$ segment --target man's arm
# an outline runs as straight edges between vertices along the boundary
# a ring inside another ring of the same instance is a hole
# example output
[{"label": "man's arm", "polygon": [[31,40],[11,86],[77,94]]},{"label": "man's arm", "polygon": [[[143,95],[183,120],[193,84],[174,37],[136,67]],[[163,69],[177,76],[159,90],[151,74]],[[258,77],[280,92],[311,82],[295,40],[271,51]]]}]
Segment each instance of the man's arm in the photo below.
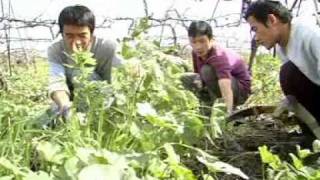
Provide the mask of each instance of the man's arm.
[{"label": "man's arm", "polygon": [[60,111],[62,112],[64,108],[69,108],[71,105],[69,94],[69,90],[66,83],[66,79],[64,70],[62,65],[54,63],[49,63],[50,72],[49,73],[49,95],[52,100],[58,105]]},{"label": "man's arm", "polygon": [[224,99],[225,103],[227,107],[227,110],[228,114],[231,114],[233,109],[233,98],[232,83],[231,79],[225,78],[223,79],[218,80],[218,83],[220,88],[221,94]]},{"label": "man's arm", "polygon": [[320,46],[320,42],[319,44],[320,38],[320,31],[317,31],[318,33],[312,37],[311,41],[308,45],[310,46],[309,51],[314,59],[316,60],[317,66],[318,77],[320,77],[320,50],[319,52]]},{"label": "man's arm", "polygon": [[227,110],[228,114],[231,114],[233,107],[234,102],[233,101],[233,97],[234,95],[232,89],[232,80],[231,82],[232,77],[231,72],[232,68],[229,63],[229,58],[228,60],[227,52],[223,52],[225,53],[220,53],[214,57],[211,58],[213,58],[210,62],[210,58],[209,60],[211,65],[215,68],[217,75],[218,79],[218,83],[220,90],[222,96],[224,100],[227,107]]},{"label": "man's arm", "polygon": [[49,94],[50,98],[58,105],[60,111],[63,111],[64,108],[70,107],[71,104],[69,96],[69,91],[68,87],[66,83],[66,79],[65,70],[62,64],[61,65],[62,60],[61,59],[58,55],[59,52],[57,46],[53,46],[48,49],[49,73],[49,88],[48,86]]}]

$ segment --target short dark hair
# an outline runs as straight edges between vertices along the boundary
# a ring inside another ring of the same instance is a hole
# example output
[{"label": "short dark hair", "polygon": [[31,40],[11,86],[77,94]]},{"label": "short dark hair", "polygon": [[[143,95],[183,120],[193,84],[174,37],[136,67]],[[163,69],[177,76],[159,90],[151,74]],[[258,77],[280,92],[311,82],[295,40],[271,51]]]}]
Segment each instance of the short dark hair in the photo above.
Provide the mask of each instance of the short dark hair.
[{"label": "short dark hair", "polygon": [[210,25],[207,22],[203,21],[193,21],[190,25],[188,29],[188,36],[191,37],[195,37],[205,35],[210,39],[214,38],[213,37],[212,29]]},{"label": "short dark hair", "polygon": [[268,15],[271,14],[275,15],[282,23],[290,23],[292,19],[292,16],[289,10],[278,1],[276,0],[257,0],[259,1],[252,2],[249,7],[247,11],[245,13],[245,17],[246,21],[249,17],[249,16],[253,16],[258,22],[263,23],[266,27],[267,25]]},{"label": "short dark hair", "polygon": [[90,30],[90,31],[92,34],[95,28],[95,17],[92,11],[88,8],[84,6],[80,5],[75,5],[73,6],[69,6],[64,8],[61,12],[59,16],[58,20],[60,31],[62,34],[64,25],[69,25],[84,26],[88,26]]}]

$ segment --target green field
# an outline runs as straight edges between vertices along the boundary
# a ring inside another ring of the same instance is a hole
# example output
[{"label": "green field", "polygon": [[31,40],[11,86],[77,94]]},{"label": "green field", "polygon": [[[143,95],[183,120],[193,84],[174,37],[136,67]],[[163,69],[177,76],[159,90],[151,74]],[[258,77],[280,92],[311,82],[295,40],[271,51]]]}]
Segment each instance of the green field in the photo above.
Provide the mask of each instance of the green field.
[{"label": "green field", "polygon": [[[51,102],[47,96],[48,69],[46,60],[37,60],[37,72],[32,68],[27,69],[20,65],[15,65],[13,76],[3,75],[7,88],[0,89],[0,180],[70,180],[107,180],[137,180],[174,179],[180,180],[205,179],[264,179],[320,179],[319,167],[316,163],[305,165],[304,158],[318,151],[300,150],[288,156],[278,156],[261,143],[257,143],[258,149],[246,149],[242,141],[235,141],[241,137],[245,137],[248,141],[258,142],[257,137],[273,136],[261,134],[262,130],[249,125],[237,126],[227,124],[224,103],[217,103],[212,109],[213,113],[211,118],[203,116],[198,112],[201,104],[192,93],[183,89],[178,77],[185,71],[178,57],[166,54],[157,44],[147,40],[139,40],[132,45],[128,42],[122,44],[121,55],[126,58],[127,65],[121,68],[113,70],[113,81],[111,85],[104,82],[94,82],[86,80],[86,73],[79,78],[80,87],[75,92],[75,98],[73,102],[72,116],[67,122],[47,112]],[[259,55],[253,69],[253,94],[244,106],[250,106],[256,104],[264,104],[275,105],[281,98],[281,93],[278,82],[279,60],[267,55]],[[58,124],[55,128],[43,128],[43,125],[53,119],[57,120]],[[141,65],[138,73],[136,70],[137,64]],[[240,150],[234,146],[244,146]],[[85,70],[81,65],[80,70]],[[267,146],[270,141],[265,141]]]}]

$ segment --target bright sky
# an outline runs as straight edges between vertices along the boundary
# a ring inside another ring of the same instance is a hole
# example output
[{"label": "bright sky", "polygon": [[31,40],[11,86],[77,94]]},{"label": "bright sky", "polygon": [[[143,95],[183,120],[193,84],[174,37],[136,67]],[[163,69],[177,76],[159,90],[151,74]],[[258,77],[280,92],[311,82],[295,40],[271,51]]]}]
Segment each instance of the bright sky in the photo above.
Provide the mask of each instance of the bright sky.
[{"label": "bright sky", "polygon": [[[31,20],[37,17],[43,20],[56,20],[61,10],[68,5],[81,4],[88,6],[95,14],[97,18],[97,24],[101,23],[102,19],[109,17],[143,17],[144,15],[143,0],[11,0],[14,13],[13,15],[17,18]],[[150,15],[152,13],[154,18],[163,18],[166,10],[173,8],[177,9],[179,13],[184,14],[191,19],[207,19],[211,17],[215,5],[218,0],[147,0]],[[246,24],[239,28],[226,28],[214,29],[214,31],[221,39],[225,38],[234,37],[227,43],[235,43],[242,41],[248,40],[249,36],[249,30]],[[112,25],[111,29],[101,29],[96,32],[98,35],[114,39],[116,38],[120,38],[126,35],[128,28],[128,22],[124,23],[116,23]],[[241,0],[220,0],[215,16],[221,16],[227,14],[240,12],[241,4]],[[27,37],[50,38],[49,30],[45,28],[34,28],[32,29],[16,30],[11,30],[13,36],[17,37],[19,32],[21,37]],[[310,20],[310,16],[315,12],[312,0],[303,1],[300,13],[305,19]],[[41,50],[46,49],[47,43],[33,43],[28,45]],[[186,33],[184,29],[180,27],[177,30],[179,36],[186,36]],[[9,0],[4,0],[5,6],[5,13],[8,13],[8,4]],[[230,21],[230,19],[221,19],[221,23],[226,21]],[[15,45],[19,46],[26,46],[26,44],[20,43]],[[290,6],[294,0],[288,0]],[[56,27],[53,31],[57,32],[58,28]],[[158,33],[160,31],[154,31],[154,33]],[[0,32],[0,36],[4,33]],[[5,45],[3,43],[0,47]],[[170,33],[169,29],[166,30]]]}]

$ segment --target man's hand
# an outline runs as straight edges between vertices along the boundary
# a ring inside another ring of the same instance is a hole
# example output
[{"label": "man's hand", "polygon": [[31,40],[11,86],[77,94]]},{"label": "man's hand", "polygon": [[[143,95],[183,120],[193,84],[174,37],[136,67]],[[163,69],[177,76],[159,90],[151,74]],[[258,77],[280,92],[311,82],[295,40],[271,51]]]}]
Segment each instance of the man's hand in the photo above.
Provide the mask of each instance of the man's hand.
[{"label": "man's hand", "polygon": [[281,100],[279,104],[274,111],[272,115],[273,117],[277,118],[281,116],[285,111],[289,111],[294,112],[295,110],[294,108],[297,103],[298,105],[298,103],[295,97],[291,95],[287,95],[284,99]]},{"label": "man's hand", "polygon": [[272,114],[273,117],[278,118],[286,111],[289,109],[289,103],[286,97],[285,99],[281,100],[281,101]]},{"label": "man's hand", "polygon": [[52,96],[53,101],[57,104],[60,116],[61,115],[66,114],[69,110],[72,104],[70,100],[69,96],[66,91],[55,91],[54,93],[53,91],[51,98]]},{"label": "man's hand", "polygon": [[308,127],[319,140],[320,138],[320,127],[317,121],[313,115],[301,104],[300,104],[294,96],[289,95],[285,97],[287,98],[283,100],[275,111],[273,115],[281,115],[281,113],[285,110],[287,110],[294,113],[299,119],[300,120],[308,126]]},{"label": "man's hand", "polygon": [[196,76],[196,77],[193,82],[193,84],[194,84],[196,88],[200,89],[203,88],[203,84],[200,76]]}]

